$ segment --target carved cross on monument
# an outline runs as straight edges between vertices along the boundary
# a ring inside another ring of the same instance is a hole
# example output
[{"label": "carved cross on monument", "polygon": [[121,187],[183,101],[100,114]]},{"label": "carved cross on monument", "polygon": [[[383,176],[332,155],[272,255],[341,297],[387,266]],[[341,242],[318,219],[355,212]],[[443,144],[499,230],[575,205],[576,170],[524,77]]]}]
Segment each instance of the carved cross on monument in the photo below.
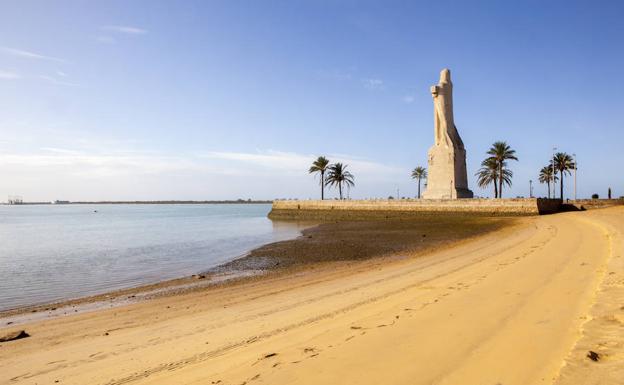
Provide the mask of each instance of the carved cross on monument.
[{"label": "carved cross on monument", "polygon": [[466,152],[454,122],[453,111],[453,97],[452,93],[453,87],[451,80],[450,70],[442,69],[439,84],[431,87],[431,92],[434,104],[434,144],[428,152],[428,171],[427,188],[423,195],[424,199],[442,199],[473,198],[473,193],[467,187]]}]

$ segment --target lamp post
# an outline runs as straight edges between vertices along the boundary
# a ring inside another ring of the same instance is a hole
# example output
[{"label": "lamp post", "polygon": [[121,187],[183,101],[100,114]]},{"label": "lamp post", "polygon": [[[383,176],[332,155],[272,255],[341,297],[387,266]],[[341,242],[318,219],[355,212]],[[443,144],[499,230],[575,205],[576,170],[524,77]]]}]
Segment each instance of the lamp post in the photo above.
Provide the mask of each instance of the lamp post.
[{"label": "lamp post", "polygon": [[552,165],[553,175],[553,199],[556,199],[556,179],[555,160],[555,153],[557,149],[556,147],[553,147]]},{"label": "lamp post", "polygon": [[574,199],[576,202],[577,198],[577,165],[576,154],[573,154],[574,162]]}]

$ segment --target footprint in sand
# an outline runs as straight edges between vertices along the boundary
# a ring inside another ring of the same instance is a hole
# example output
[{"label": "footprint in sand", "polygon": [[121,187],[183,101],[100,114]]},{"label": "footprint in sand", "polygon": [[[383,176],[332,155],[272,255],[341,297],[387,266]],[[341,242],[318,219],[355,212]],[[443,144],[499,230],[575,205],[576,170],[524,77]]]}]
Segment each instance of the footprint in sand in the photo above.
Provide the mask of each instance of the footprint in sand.
[{"label": "footprint in sand", "polygon": [[47,365],[50,365],[58,363],[64,362],[67,360],[60,360],[56,361],[48,362]]},{"label": "footprint in sand", "polygon": [[253,366],[259,363],[260,361],[274,357],[278,355],[278,353],[272,352],[274,353],[270,353],[266,354],[260,358],[255,362],[251,365]]},{"label": "footprint in sand", "polygon": [[[394,319],[391,323],[387,324],[381,324],[376,327],[378,328],[390,326],[392,326],[396,323],[396,319]],[[398,316],[397,317],[398,319]]]}]

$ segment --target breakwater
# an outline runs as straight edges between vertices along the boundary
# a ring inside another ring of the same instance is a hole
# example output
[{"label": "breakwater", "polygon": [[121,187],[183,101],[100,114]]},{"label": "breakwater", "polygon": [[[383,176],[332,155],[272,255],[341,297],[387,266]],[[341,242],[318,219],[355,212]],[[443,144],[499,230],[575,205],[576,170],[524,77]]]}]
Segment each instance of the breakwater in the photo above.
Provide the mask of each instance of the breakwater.
[{"label": "breakwater", "polygon": [[560,210],[561,200],[536,198],[519,198],[517,199],[413,199],[391,200],[309,200],[305,201],[295,200],[274,200],[269,217],[275,219],[376,219],[434,215],[445,214],[458,214],[496,216],[527,216],[553,213]]}]

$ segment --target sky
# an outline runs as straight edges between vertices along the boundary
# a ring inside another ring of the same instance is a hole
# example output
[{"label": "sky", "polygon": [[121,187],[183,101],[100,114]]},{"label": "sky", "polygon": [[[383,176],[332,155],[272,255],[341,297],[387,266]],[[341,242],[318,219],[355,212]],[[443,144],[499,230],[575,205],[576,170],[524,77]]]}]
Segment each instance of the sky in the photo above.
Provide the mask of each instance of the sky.
[{"label": "sky", "polygon": [[[610,186],[614,196],[624,195],[624,93],[624,3],[620,1],[211,1],[44,1],[18,0],[0,2],[0,202],[15,194],[28,201],[79,200],[235,199],[319,198],[319,178],[307,173],[310,164],[319,154],[346,164],[356,179],[349,197],[362,198],[415,195],[417,188],[409,173],[415,166],[426,166],[428,149],[433,143],[433,105],[429,88],[438,82],[440,69],[451,68],[454,87],[455,122],[466,147],[469,186],[477,196],[491,196],[493,191],[478,188],[474,175],[492,142],[503,140],[516,150],[519,161],[510,163],[514,185],[504,190],[504,197],[529,196],[529,180],[533,180],[535,196],[546,196],[546,187],[537,183],[539,169],[548,163],[554,148],[578,157],[577,192],[579,198],[596,193],[605,198]],[[574,197],[572,176],[564,178],[565,198]]]}]

